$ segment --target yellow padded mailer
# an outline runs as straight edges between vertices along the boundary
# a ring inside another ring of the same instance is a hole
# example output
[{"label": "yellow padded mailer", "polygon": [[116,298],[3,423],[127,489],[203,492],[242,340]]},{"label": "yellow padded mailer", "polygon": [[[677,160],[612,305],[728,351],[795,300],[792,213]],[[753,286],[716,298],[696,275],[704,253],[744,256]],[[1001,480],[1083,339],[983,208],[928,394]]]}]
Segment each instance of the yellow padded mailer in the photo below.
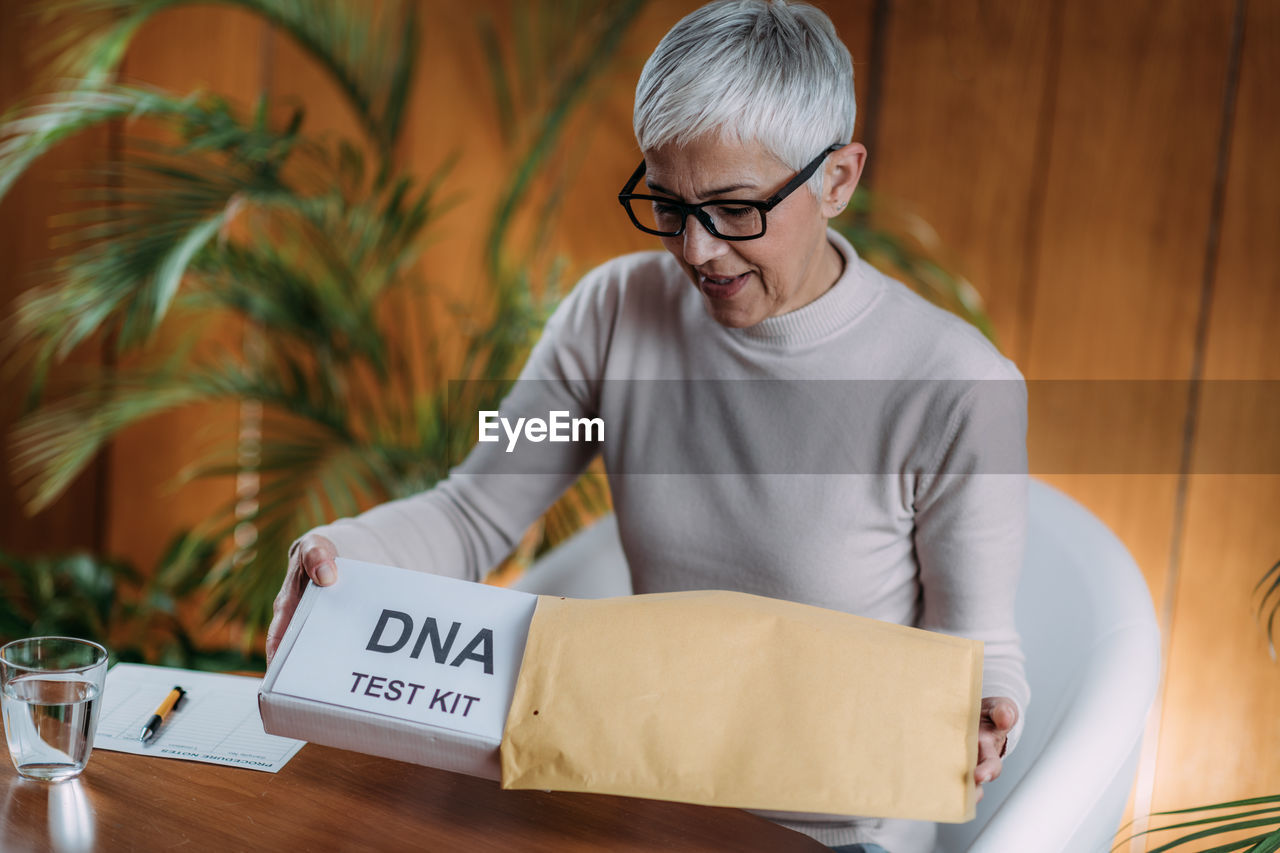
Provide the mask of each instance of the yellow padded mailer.
[{"label": "yellow padded mailer", "polygon": [[694,591],[598,600],[540,598],[533,618],[519,678],[501,744],[502,787],[616,794],[732,807],[960,822],[973,819],[982,668],[982,643],[806,605],[729,591]]}]

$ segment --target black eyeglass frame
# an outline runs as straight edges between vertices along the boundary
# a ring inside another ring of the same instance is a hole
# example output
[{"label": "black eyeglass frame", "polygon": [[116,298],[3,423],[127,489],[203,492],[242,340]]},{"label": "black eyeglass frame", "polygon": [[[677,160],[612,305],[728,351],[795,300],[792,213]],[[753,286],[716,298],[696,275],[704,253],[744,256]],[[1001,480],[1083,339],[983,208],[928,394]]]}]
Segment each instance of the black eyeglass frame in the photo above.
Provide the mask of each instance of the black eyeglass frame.
[{"label": "black eyeglass frame", "polygon": [[[646,172],[647,164],[643,159],[618,196],[619,201],[636,227],[643,232],[659,236],[681,236],[685,231],[689,215],[693,215],[708,232],[719,239],[730,241],[746,241],[763,237],[767,230],[767,214],[775,207],[807,181],[830,154],[844,147],[846,143],[834,143],[823,151],[801,170],[776,193],[766,200],[744,199],[714,199],[695,204],[689,204],[670,197],[645,194],[637,194],[632,192]],[[720,206],[725,205],[750,206],[760,211],[761,223],[760,233],[749,236],[731,236],[722,234],[716,229],[712,217],[702,209],[707,206]],[[683,212],[680,228],[674,232],[651,229],[642,224],[631,209],[630,201],[662,202]]]}]

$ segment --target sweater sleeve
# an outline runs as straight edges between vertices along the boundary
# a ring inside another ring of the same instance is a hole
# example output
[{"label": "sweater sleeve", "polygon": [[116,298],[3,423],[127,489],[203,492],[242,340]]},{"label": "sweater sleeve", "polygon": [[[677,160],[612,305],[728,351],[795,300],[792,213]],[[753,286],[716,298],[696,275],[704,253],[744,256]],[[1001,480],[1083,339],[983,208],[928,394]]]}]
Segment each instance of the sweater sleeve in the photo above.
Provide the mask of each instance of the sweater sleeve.
[{"label": "sweater sleeve", "polygon": [[[496,441],[478,443],[442,483],[417,495],[384,503],[352,518],[341,519],[310,531],[333,540],[341,556],[476,581],[512,551],[527,528],[576,480],[600,449],[597,441],[519,441],[514,450],[503,427],[495,425]],[[500,404],[497,412],[514,424],[518,417],[539,417],[546,420],[552,412],[565,412],[571,417],[587,417],[595,410],[595,384],[589,380],[603,358],[607,335],[597,333],[606,299],[585,281],[565,299],[548,322],[515,384]],[[479,410],[468,415],[479,419]]]},{"label": "sweater sleeve", "polygon": [[923,601],[920,628],[981,640],[984,644],[983,697],[1007,696],[1018,706],[1018,720],[1009,735],[1006,755],[1012,752],[1021,736],[1030,696],[1021,644],[1014,617],[1015,596],[1025,549],[1028,507],[1026,386],[1017,370],[1010,365],[1001,377],[967,383],[951,414],[948,434],[936,462],[919,477],[915,498],[915,548],[919,564]]}]

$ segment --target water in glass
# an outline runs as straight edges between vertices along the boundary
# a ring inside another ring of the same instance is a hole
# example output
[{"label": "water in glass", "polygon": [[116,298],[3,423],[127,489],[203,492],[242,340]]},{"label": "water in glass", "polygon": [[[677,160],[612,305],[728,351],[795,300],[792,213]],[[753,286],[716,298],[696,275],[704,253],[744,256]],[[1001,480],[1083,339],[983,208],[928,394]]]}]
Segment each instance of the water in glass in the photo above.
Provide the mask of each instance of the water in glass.
[{"label": "water in glass", "polygon": [[85,767],[92,749],[101,689],[97,683],[75,674],[33,673],[7,681],[0,697],[7,740],[13,763],[21,775],[31,778],[56,781],[77,776]]}]

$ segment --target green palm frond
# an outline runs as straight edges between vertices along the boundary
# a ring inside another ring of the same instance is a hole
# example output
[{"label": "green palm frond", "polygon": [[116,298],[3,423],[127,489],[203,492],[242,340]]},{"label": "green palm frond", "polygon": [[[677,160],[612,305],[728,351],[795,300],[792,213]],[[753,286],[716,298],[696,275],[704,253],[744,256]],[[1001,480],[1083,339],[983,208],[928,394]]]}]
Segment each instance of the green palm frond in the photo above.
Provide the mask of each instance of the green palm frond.
[{"label": "green palm frond", "polygon": [[[550,51],[565,52],[567,42],[572,61],[548,61],[539,67],[560,69],[544,102],[533,101],[531,105],[539,118],[528,133],[510,183],[498,204],[490,228],[486,254],[491,274],[502,275],[503,249],[514,214],[529,193],[530,187],[564,132],[570,117],[587,95],[591,83],[599,78],[601,70],[613,60],[623,37],[645,4],[645,0],[625,0],[617,3],[595,4],[575,23],[538,40]],[[491,54],[490,78],[499,103],[511,100],[507,69]],[[533,73],[520,74],[524,80],[536,80],[546,76]],[[514,135],[514,122],[508,117],[506,132]],[[523,36],[517,42],[527,44],[529,39]],[[571,46],[577,46],[582,55],[578,56]]]},{"label": "green palm frond", "polygon": [[1258,606],[1258,619],[1266,622],[1265,631],[1268,642],[1268,650],[1273,662],[1276,658],[1275,632],[1277,617],[1280,613],[1280,561],[1277,561],[1264,575],[1255,586],[1252,592],[1256,594],[1262,591]]},{"label": "green palm frond", "polygon": [[13,429],[10,439],[18,490],[28,508],[34,512],[46,507],[62,494],[111,438],[129,426],[159,414],[181,408],[209,397],[208,391],[183,376],[160,374],[93,384],[53,404],[44,406],[20,421]]},{"label": "green palm frond", "polygon": [[928,300],[959,315],[975,326],[993,343],[999,344],[979,293],[967,279],[949,269],[937,259],[942,245],[933,229],[920,217],[902,206],[859,187],[854,194],[847,214],[832,223],[850,242],[858,253],[872,263],[889,267]]},{"label": "green palm frond", "polygon": [[[342,436],[301,420],[277,405],[265,413],[262,438],[254,471],[261,480],[249,512],[234,512],[230,505],[213,517],[217,520],[198,533],[207,541],[233,540],[237,526],[255,531],[252,543],[224,554],[200,583],[210,610],[223,618],[242,620],[249,625],[266,625],[290,543],[305,531],[335,518],[354,515],[365,507],[431,487],[447,474],[442,447],[416,448],[391,443],[379,439]],[[214,476],[244,473],[242,461],[226,453],[207,460],[192,475]]]},{"label": "green palm frond", "polygon": [[288,417],[290,431],[296,431],[301,421],[325,432],[330,440],[346,445],[360,440],[359,421],[369,413],[358,408],[358,397],[337,385],[322,361],[278,351],[272,358],[255,367],[239,359],[225,358],[214,361],[195,359],[181,353],[167,366],[129,370],[104,371],[77,391],[26,416],[15,427],[11,436],[16,475],[31,507],[43,507],[58,496],[111,438],[126,428],[161,414],[199,404],[253,400]]},{"label": "green palm frond", "polygon": [[[541,262],[560,200],[563,183],[553,184],[538,204],[536,178],[544,173],[574,114],[589,99],[604,70],[613,62],[622,39],[644,6],[646,0],[627,0],[621,3],[593,0],[557,6],[555,15],[534,4],[515,7],[510,24],[514,59],[507,61],[495,23],[485,18],[477,25],[498,112],[499,137],[512,154],[511,179],[496,204],[486,240],[485,262],[493,287],[494,306],[492,319],[472,336],[461,373],[464,378],[512,376],[565,288],[567,270],[558,258],[548,265]],[[529,239],[521,246],[512,245],[511,229],[520,211],[533,214],[537,221]]]},{"label": "green palm frond", "polygon": [[[175,151],[140,141],[123,161],[91,175],[99,189],[83,192],[85,208],[63,218],[72,226],[61,242],[74,250],[53,273],[53,282],[27,292],[17,304],[9,345],[30,350],[41,370],[104,328],[113,331],[116,346],[123,351],[148,343],[183,287],[193,290],[199,308],[220,307],[290,332],[339,361],[359,356],[369,360],[384,377],[389,369],[376,311],[388,292],[409,282],[427,224],[445,207],[438,198],[442,172],[419,185],[404,177],[378,188],[361,185],[341,173],[359,156],[331,153],[296,138],[296,127],[279,134],[236,122],[226,104],[213,101],[182,114],[186,134],[216,121],[221,130],[209,136],[196,135]],[[291,154],[289,184],[283,179],[284,158]]]},{"label": "green palm frond", "polygon": [[[1273,853],[1280,849],[1280,795],[1244,799],[1190,808],[1157,812],[1149,817],[1162,817],[1207,815],[1194,820],[1187,820],[1152,828],[1127,836],[1112,847],[1113,852],[1133,839],[1146,835],[1176,830],[1192,830],[1150,849],[1148,853],[1162,853],[1193,842],[1201,842],[1223,835],[1261,829],[1260,833],[1211,846],[1198,845],[1193,849],[1199,853],[1229,853],[1234,850],[1249,853]],[[1132,821],[1116,834],[1126,831]]]},{"label": "green palm frond", "polygon": [[[370,502],[386,498],[375,491],[364,491],[357,466],[351,458],[352,449],[333,446],[331,452],[310,460],[315,467],[297,467],[275,481],[267,480],[256,498],[254,511],[240,514],[231,527],[210,527],[205,534],[210,541],[225,542],[234,538],[235,527],[254,531],[244,548],[222,549],[222,555],[199,580],[207,612],[229,620],[241,621],[255,632],[270,621],[272,601],[279,589],[281,570],[285,567],[289,545],[303,532],[333,518],[352,515]],[[300,492],[295,486],[302,481],[308,486]],[[220,518],[231,518],[231,512],[222,512]]]},{"label": "green palm frond", "polygon": [[173,666],[220,669],[261,669],[265,664],[260,655],[205,650],[187,633],[178,617],[178,601],[191,591],[170,582],[170,567],[177,554],[184,553],[194,575],[211,565],[211,553],[206,544],[192,544],[191,536],[179,535],[160,559],[157,574],[149,580],[125,561],[79,552],[49,556],[23,557],[0,551],[0,643],[27,636],[54,635],[81,637],[103,643],[109,649],[111,661],[151,661]]},{"label": "green palm frond", "polygon": [[4,123],[0,125],[0,200],[5,196],[19,176],[37,159],[63,140],[96,125],[112,120],[148,118],[180,119],[192,117],[201,110],[197,96],[179,97],[160,90],[133,86],[105,86],[97,89],[75,89],[48,96],[4,116]]},{"label": "green palm frond", "polygon": [[[80,208],[61,217],[68,230],[59,239],[67,255],[49,274],[50,281],[25,293],[17,302],[7,345],[35,357],[38,371],[63,358],[83,342],[103,329],[114,332],[117,347],[124,350],[146,343],[165,318],[193,262],[228,226],[240,207],[293,195],[277,174],[296,143],[296,128],[275,135],[262,126],[236,123],[227,104],[218,98],[168,99],[143,90],[118,90],[110,96],[111,109],[94,109],[93,120],[128,113],[123,104],[133,97],[148,109],[154,102],[171,109],[162,116],[180,126],[185,136],[176,150],[143,141],[131,147],[123,161],[102,167],[88,176],[90,187],[80,193]],[[0,153],[0,182],[12,179],[41,148],[34,127],[47,120],[59,127],[78,126],[84,110],[63,111],[60,101],[50,114],[25,115],[0,129],[23,157],[7,162]],[[95,104],[96,94],[74,93]],[[202,136],[212,124],[220,130]],[[210,152],[216,138],[218,152]]]},{"label": "green palm frond", "polygon": [[402,181],[364,198],[350,199],[335,191],[309,200],[285,194],[244,201],[243,222],[246,239],[227,241],[195,262],[201,285],[193,290],[192,302],[203,309],[218,307],[260,324],[273,346],[285,343],[306,346],[319,357],[340,365],[365,360],[382,381],[389,381],[394,371],[392,347],[380,314],[388,298],[398,291],[421,292],[422,285],[413,267],[423,249],[425,229],[443,208],[436,198],[437,182],[433,181],[418,189]]},{"label": "green palm frond", "polygon": [[[366,3],[331,0],[221,0],[222,4],[238,7],[256,14],[295,40],[330,76],[351,105],[368,136],[388,161],[402,127],[417,55],[418,5],[412,0],[382,0],[375,9]],[[145,22],[162,11],[193,4],[192,0],[61,0],[47,5],[48,17],[63,16],[69,25],[62,39],[60,70],[91,88],[104,85],[119,66],[134,36]]]},{"label": "green palm frond", "polygon": [[16,555],[0,552],[0,589],[5,593],[0,598],[0,643],[26,636],[61,633],[105,642],[122,587],[136,584],[141,580],[130,566],[116,561],[96,560],[87,554],[80,553],[57,557],[22,558]]}]

